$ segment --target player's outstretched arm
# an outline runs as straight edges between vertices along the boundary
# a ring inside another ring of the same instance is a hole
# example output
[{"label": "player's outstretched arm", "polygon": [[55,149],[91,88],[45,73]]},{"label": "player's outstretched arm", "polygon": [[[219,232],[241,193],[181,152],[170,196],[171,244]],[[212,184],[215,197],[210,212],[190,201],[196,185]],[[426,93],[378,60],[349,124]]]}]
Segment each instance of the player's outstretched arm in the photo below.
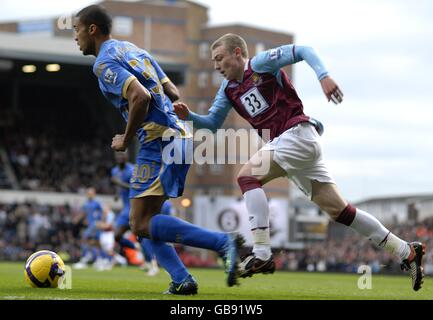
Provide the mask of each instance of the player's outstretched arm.
[{"label": "player's outstretched arm", "polygon": [[185,103],[181,102],[173,103],[174,111],[181,120],[187,120],[189,115],[190,111],[188,107]]},{"label": "player's outstretched arm", "polygon": [[317,53],[312,47],[293,45],[283,45],[283,46],[259,53],[259,54],[252,58],[251,63],[252,68],[257,72],[278,74],[283,67],[305,61],[315,72],[319,81],[328,76],[328,72],[324,64]]},{"label": "player's outstretched arm", "polygon": [[196,113],[190,111],[186,104],[181,102],[173,104],[175,112],[181,120],[193,121],[195,129],[208,129],[215,133],[219,128],[221,128],[226,118],[232,107],[231,103],[228,99],[225,94],[225,88],[227,84],[226,80],[221,86],[209,111],[207,115],[200,115]]},{"label": "player's outstretched arm", "polygon": [[113,138],[112,145],[112,149],[116,151],[125,151],[127,148],[131,140],[135,135],[137,131],[143,124],[148,112],[149,104],[151,100],[151,96],[147,89],[140,84],[138,80],[133,80],[129,86],[126,93],[126,97],[128,101],[128,120],[125,132],[123,135],[117,135]]},{"label": "player's outstretched arm", "polygon": [[343,93],[340,89],[337,84],[331,77],[328,76],[326,77],[320,81],[323,91],[328,100],[328,102],[332,100],[333,103],[336,104],[342,103],[344,97]]},{"label": "player's outstretched arm", "polygon": [[219,128],[221,128],[226,118],[231,106],[225,107],[219,107],[216,103],[211,107],[207,115],[200,115],[193,112],[189,110],[188,106],[185,103],[180,102],[173,104],[175,112],[181,120],[192,121],[194,124],[194,128],[199,129],[208,129],[215,133]]},{"label": "player's outstretched arm", "polygon": [[328,100],[328,102],[331,101],[336,104],[342,103],[344,95],[334,80],[330,77],[327,69],[319,56],[313,48],[306,46],[294,46],[294,57],[295,61],[305,61],[315,72],[321,84],[324,93]]},{"label": "player's outstretched arm", "polygon": [[329,73],[323,62],[317,53],[312,47],[306,46],[299,46],[295,45],[293,48],[294,62],[304,61],[313,69],[316,74],[319,81],[323,80]]},{"label": "player's outstretched arm", "polygon": [[307,46],[290,45],[286,45],[261,53],[252,59],[252,65],[256,71],[274,72],[278,72],[282,67],[304,61],[313,69],[316,74],[318,79],[320,82],[324,93],[328,100],[337,104],[343,102],[343,94],[336,83],[329,75],[329,73],[325,65],[315,50],[311,47]]}]

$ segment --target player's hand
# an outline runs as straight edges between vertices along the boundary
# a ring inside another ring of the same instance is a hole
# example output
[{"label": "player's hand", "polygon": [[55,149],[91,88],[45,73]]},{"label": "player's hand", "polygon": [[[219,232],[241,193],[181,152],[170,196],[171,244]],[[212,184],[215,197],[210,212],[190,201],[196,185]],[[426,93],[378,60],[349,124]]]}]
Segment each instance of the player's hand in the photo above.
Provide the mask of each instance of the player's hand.
[{"label": "player's hand", "polygon": [[121,135],[115,135],[112,140],[112,144],[111,147],[114,151],[121,152],[125,151],[127,148],[124,138],[126,136],[123,134]]},{"label": "player's hand", "polygon": [[181,120],[187,120],[189,113],[190,112],[188,107],[185,103],[179,102],[173,104],[174,110],[174,111]]},{"label": "player's hand", "polygon": [[326,96],[328,100],[328,102],[332,100],[333,103],[336,104],[342,103],[344,95],[334,80],[330,77],[326,77],[320,81],[323,91]]}]

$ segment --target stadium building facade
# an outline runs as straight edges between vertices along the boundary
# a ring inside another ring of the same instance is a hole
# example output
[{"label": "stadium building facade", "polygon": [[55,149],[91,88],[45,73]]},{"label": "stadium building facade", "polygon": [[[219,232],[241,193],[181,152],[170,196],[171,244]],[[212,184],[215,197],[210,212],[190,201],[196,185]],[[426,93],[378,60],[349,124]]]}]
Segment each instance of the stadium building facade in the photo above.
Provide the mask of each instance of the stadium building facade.
[{"label": "stadium building facade", "polygon": [[[208,26],[208,7],[189,1],[101,1],[113,16],[113,38],[130,41],[147,50],[159,61],[168,75],[181,91],[181,99],[187,103],[193,111],[206,114],[222,81],[221,75],[213,69],[213,64],[210,58],[210,44],[220,36],[230,32],[239,34],[245,38],[249,46],[250,57],[259,52],[277,46],[294,42],[293,35],[244,25]],[[57,86],[61,83],[77,86],[77,91],[93,90],[97,83],[88,67],[95,61],[89,57],[83,57],[72,39],[73,35],[70,15],[48,20],[11,22],[0,24],[0,56],[4,70],[11,63],[10,69],[20,71],[23,64],[64,63],[71,66],[68,74],[64,76],[36,78],[36,82],[45,81],[50,85]],[[197,195],[224,195],[241,196],[236,180],[236,175],[242,165],[205,164],[193,165],[189,173],[184,197],[193,198]],[[266,189],[270,196],[287,197],[289,184],[285,178],[271,183]],[[231,112],[223,128],[250,129],[249,125],[234,112]],[[7,99],[12,109],[20,109],[20,102],[16,99],[23,94],[19,87],[9,82],[9,76],[5,70],[3,81],[8,81],[11,90],[17,96]],[[13,82],[21,83],[22,76],[17,73]],[[105,104],[99,97],[95,98],[95,104]],[[120,125],[111,121],[113,130]],[[289,66],[286,71],[290,76],[293,72]],[[24,81],[32,81],[28,75]],[[64,67],[62,71],[69,69]]]}]

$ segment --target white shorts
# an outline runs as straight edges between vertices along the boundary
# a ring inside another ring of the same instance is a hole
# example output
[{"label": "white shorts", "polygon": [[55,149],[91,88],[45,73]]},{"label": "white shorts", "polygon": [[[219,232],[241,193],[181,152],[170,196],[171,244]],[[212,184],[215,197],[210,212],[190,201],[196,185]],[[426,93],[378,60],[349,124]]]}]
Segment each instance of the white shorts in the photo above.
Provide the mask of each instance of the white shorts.
[{"label": "white shorts", "polygon": [[113,251],[115,243],[114,234],[114,232],[112,231],[104,231],[106,232],[101,232],[100,239],[100,243],[101,247],[105,252],[109,252]]},{"label": "white shorts", "polygon": [[311,180],[327,183],[336,183],[329,172],[322,158],[322,150],[320,141],[320,137],[315,128],[310,124],[306,122],[297,125],[289,129],[265,145],[261,150],[268,151],[274,151],[273,160],[282,168],[287,172],[287,177],[293,181],[299,188],[302,192],[311,198],[312,192],[312,187]]}]

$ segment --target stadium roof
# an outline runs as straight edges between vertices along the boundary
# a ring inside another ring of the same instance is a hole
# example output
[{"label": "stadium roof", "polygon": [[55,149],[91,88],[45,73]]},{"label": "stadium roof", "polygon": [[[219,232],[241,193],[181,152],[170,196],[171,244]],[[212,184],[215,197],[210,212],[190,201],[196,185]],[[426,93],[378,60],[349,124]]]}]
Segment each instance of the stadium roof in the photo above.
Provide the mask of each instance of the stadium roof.
[{"label": "stadium roof", "polygon": [[410,202],[417,201],[415,202],[432,201],[433,199],[433,194],[413,194],[411,195],[401,195],[395,196],[379,197],[375,197],[366,199],[359,201],[356,202],[355,205],[374,203],[381,202],[388,202],[403,201]]},{"label": "stadium roof", "polygon": [[0,32],[0,58],[19,59],[26,60],[69,63],[73,64],[90,65],[94,63],[94,57],[83,56],[76,44],[72,39],[59,37],[54,37],[46,35],[24,34],[26,35],[4,32]]},{"label": "stadium roof", "polygon": [[[74,64],[81,65],[92,65],[96,58],[92,56],[83,56],[79,50],[74,40],[70,38],[60,37],[56,37],[45,34],[21,34],[5,32],[0,32],[0,59],[4,59],[38,61],[46,62]],[[154,56],[157,58],[161,65],[166,66],[170,65],[171,70],[185,69],[185,64],[170,61],[164,57],[156,54]]]}]

